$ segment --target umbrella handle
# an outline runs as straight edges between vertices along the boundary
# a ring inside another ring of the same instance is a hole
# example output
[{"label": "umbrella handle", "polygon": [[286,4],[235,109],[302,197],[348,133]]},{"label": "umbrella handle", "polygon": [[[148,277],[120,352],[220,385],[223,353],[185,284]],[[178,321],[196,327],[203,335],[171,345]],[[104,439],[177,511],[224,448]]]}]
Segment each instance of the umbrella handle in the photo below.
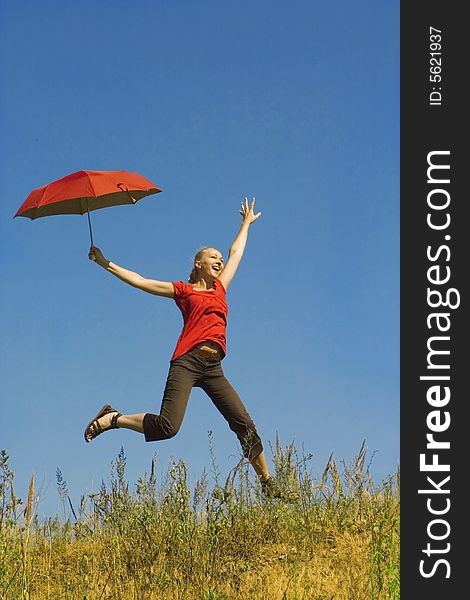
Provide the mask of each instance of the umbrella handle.
[{"label": "umbrella handle", "polygon": [[89,215],[89,211],[87,208],[87,213],[90,236],[91,242],[92,247],[94,245],[93,238],[91,223],[90,214]]}]

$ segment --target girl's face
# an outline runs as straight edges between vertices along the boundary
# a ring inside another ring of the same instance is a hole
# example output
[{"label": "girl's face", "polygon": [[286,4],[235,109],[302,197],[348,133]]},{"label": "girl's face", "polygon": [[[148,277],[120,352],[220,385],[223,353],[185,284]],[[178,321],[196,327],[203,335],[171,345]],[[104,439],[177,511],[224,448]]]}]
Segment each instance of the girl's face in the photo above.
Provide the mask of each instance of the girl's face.
[{"label": "girl's face", "polygon": [[202,258],[194,263],[198,268],[199,275],[202,276],[206,275],[215,279],[219,276],[223,269],[224,265],[222,254],[217,250],[213,248],[209,248],[204,251]]}]

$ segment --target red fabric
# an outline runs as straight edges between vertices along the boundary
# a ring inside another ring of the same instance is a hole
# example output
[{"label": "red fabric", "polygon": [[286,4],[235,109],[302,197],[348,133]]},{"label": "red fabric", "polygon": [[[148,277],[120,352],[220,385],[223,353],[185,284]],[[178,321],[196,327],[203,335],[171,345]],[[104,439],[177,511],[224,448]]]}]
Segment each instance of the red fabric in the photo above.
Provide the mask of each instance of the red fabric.
[{"label": "red fabric", "polygon": [[171,362],[186,353],[200,343],[209,340],[217,343],[222,347],[224,357],[226,353],[226,328],[228,312],[228,307],[226,301],[226,290],[221,282],[214,280],[214,289],[206,291],[195,291],[191,285],[181,281],[173,282],[176,303],[183,315],[184,325],[173,354]]},{"label": "red fabric", "polygon": [[33,219],[54,214],[84,214],[88,210],[92,211],[103,207],[126,203],[134,203],[145,195],[157,193],[162,191],[146,178],[139,174],[126,171],[112,171],[80,170],[32,191],[18,210],[15,216],[24,216]]}]

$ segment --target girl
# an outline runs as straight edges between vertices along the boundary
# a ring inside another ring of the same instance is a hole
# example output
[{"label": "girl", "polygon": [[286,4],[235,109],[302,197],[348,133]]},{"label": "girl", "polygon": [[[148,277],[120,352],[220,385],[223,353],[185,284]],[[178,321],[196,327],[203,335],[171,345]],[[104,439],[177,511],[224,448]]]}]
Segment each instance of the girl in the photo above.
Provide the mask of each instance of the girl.
[{"label": "girl", "polygon": [[255,197],[250,204],[246,197],[241,207],[242,225],[231,247],[226,265],[220,252],[213,248],[204,248],[196,254],[189,282],[164,282],[145,278],[106,259],[99,248],[92,245],[89,252],[89,258],[126,283],[151,294],[174,299],[182,313],[184,325],[170,362],[170,367],[159,414],[146,413],[126,415],[106,403],[85,429],[84,437],[87,443],[105,431],[116,428],[126,428],[144,434],[146,441],[164,440],[175,436],[181,425],[192,387],[200,387],[206,392],[238,437],[245,457],[249,460],[260,480],[264,493],[271,497],[280,497],[278,486],[270,476],[261,441],[254,424],[240,398],[223,373],[221,362],[226,353],[226,327],[227,315],[226,292],[236,272],[246,245],[249,228],[262,214],[254,212]]}]

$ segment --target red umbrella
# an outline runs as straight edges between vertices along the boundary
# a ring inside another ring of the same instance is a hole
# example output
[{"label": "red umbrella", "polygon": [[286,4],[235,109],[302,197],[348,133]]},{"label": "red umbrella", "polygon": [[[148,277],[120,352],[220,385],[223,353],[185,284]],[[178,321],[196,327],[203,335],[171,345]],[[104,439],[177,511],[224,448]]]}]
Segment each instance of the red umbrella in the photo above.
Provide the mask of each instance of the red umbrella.
[{"label": "red umbrella", "polygon": [[90,217],[89,213],[94,210],[117,205],[128,204],[134,204],[145,196],[162,192],[159,188],[140,174],[126,171],[112,171],[80,170],[32,191],[15,215],[35,219],[46,216],[64,214],[82,214],[87,213],[92,246],[93,240]]}]

